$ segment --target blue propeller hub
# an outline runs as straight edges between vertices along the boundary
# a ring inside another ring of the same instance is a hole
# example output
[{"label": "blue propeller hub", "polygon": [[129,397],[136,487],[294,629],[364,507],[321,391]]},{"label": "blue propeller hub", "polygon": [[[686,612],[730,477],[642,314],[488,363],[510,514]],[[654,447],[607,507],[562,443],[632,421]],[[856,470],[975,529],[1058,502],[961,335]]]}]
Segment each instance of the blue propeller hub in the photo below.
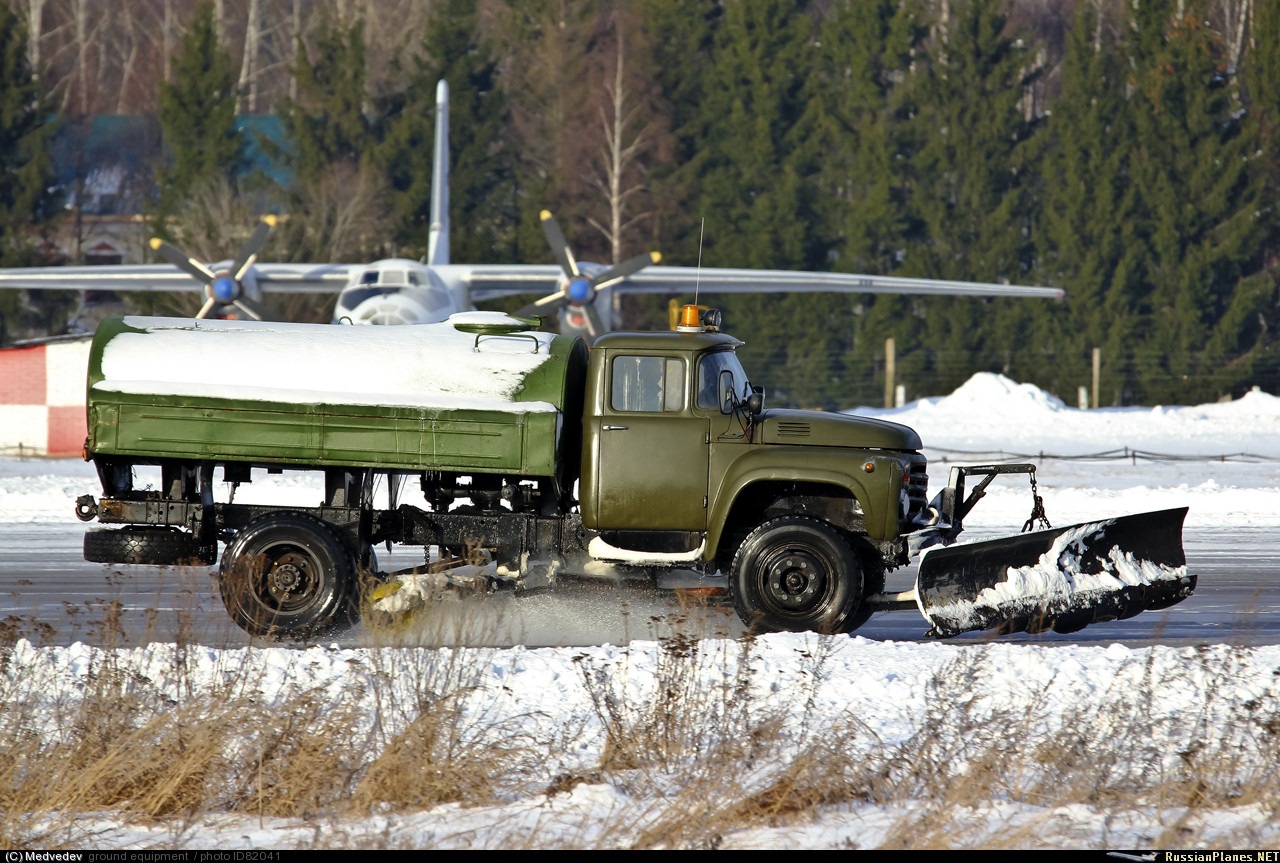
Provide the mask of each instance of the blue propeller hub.
[{"label": "blue propeller hub", "polygon": [[224,302],[232,302],[238,295],[239,290],[236,281],[228,275],[219,275],[212,281],[212,293],[215,299]]},{"label": "blue propeller hub", "polygon": [[590,280],[584,277],[576,277],[569,281],[567,289],[567,294],[572,301],[579,303],[586,302],[591,299],[592,291]]}]

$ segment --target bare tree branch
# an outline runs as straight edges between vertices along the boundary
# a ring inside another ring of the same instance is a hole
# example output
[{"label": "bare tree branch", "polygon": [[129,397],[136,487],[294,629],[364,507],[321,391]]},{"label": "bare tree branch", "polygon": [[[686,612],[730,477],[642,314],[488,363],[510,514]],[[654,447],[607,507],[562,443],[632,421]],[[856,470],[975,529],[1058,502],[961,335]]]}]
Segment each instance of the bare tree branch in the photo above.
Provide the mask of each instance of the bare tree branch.
[{"label": "bare tree branch", "polygon": [[241,94],[239,109],[241,113],[255,113],[257,109],[257,92],[258,88],[257,69],[261,14],[259,0],[248,0],[242,56],[241,68],[238,80],[237,91]]},{"label": "bare tree branch", "polygon": [[46,0],[27,0],[28,52],[33,74],[38,77],[41,72],[41,42],[43,34],[43,14]]},{"label": "bare tree branch", "polygon": [[604,193],[609,209],[608,226],[589,216],[588,222],[604,236],[609,245],[612,263],[620,263],[624,254],[623,243],[624,231],[649,214],[643,213],[626,218],[624,214],[627,201],[644,190],[641,183],[625,184],[624,178],[635,164],[637,155],[645,145],[648,126],[628,137],[628,131],[639,112],[638,106],[627,106],[628,92],[624,83],[625,47],[622,32],[615,19],[617,41],[615,71],[612,83],[606,83],[605,89],[611,112],[602,105],[599,115],[605,141],[599,170],[592,179],[593,185]]},{"label": "bare tree branch", "polygon": [[1244,50],[1252,6],[1252,0],[1215,0],[1211,14],[1211,18],[1226,43],[1232,69],[1239,69]]}]

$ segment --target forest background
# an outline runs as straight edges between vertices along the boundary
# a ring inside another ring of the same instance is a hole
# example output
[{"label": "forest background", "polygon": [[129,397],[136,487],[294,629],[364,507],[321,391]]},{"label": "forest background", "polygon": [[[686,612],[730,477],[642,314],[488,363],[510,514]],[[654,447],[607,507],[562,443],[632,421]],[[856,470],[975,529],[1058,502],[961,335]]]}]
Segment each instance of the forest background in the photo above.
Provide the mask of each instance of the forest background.
[{"label": "forest background", "polygon": [[[1099,352],[1101,404],[1192,404],[1238,396],[1253,387],[1280,394],[1280,222],[1274,205],[1280,172],[1280,4],[1266,0],[282,0],[6,0],[0,8],[0,265],[48,264],[47,232],[60,220],[76,219],[83,194],[52,179],[52,141],[101,114],[157,117],[164,154],[131,189],[152,230],[207,261],[229,258],[264,212],[286,216],[261,257],[267,261],[359,261],[426,252],[436,81],[450,84],[452,259],[456,262],[553,263],[536,214],[554,211],[579,259],[611,262],[658,249],[666,264],[820,270],[1047,285],[1066,289],[1066,301],[815,294],[698,299],[725,309],[726,328],[745,341],[744,361],[772,404],[837,409],[883,401],[887,337],[894,340],[895,373],[913,398],[950,392],[977,371],[998,372],[1074,402]],[[74,298],[52,291],[0,297],[6,340],[34,325],[55,332]],[[236,117],[278,116],[284,142],[257,141],[285,171],[271,177],[254,170]],[[639,297],[620,301],[627,327],[666,327],[666,303]],[[315,300],[286,309],[292,319],[327,320]]]}]

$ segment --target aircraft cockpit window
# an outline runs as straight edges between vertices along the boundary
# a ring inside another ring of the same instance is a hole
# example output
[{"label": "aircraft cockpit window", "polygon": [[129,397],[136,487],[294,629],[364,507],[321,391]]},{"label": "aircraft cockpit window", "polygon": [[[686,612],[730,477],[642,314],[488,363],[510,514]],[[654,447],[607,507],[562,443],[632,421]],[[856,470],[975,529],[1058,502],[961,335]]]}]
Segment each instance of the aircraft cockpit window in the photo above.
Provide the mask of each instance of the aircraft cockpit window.
[{"label": "aircraft cockpit window", "polygon": [[379,278],[379,271],[371,269],[363,272],[360,277],[359,284],[369,285],[376,284]]},{"label": "aircraft cockpit window", "polygon": [[395,292],[394,291],[378,287],[369,287],[357,289],[349,289],[344,292],[342,296],[343,304],[348,308],[354,308],[364,301],[373,297]]},{"label": "aircraft cockpit window", "polygon": [[382,273],[381,283],[392,285],[403,285],[407,284],[407,277],[405,271],[399,270],[387,270]]},{"label": "aircraft cockpit window", "polygon": [[410,285],[419,286],[425,284],[420,273],[416,271],[410,271],[408,274],[408,281]]}]

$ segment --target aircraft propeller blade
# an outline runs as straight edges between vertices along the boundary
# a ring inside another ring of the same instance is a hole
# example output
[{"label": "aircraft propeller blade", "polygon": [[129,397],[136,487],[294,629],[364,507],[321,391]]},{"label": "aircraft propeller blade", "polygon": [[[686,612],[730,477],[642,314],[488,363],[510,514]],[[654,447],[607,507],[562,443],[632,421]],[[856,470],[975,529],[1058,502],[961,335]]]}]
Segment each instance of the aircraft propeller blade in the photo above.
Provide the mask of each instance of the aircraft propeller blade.
[{"label": "aircraft propeller blade", "polygon": [[549,210],[543,209],[540,214],[544,233],[547,238],[554,256],[561,267],[569,278],[574,278],[581,275],[578,265],[569,248],[563,232]]},{"label": "aircraft propeller blade", "polygon": [[261,221],[243,247],[235,265],[231,268],[232,276],[238,283],[242,280],[254,262],[265,243],[276,220],[274,216],[268,216]]},{"label": "aircraft propeller blade", "polygon": [[246,297],[240,297],[232,304],[237,308],[241,310],[254,320],[262,321],[270,318],[270,313],[261,305]]},{"label": "aircraft propeller blade", "polygon": [[159,238],[153,238],[149,244],[161,257],[202,284],[206,299],[195,317],[204,319],[221,309],[235,308],[254,320],[265,320],[271,317],[267,309],[257,301],[245,295],[243,281],[249,273],[277,220],[275,216],[265,216],[242,247],[237,258],[230,268],[215,273],[207,266],[192,258],[173,245]]},{"label": "aircraft propeller blade", "polygon": [[593,303],[587,303],[581,306],[583,312],[585,313],[588,325],[588,334],[593,341],[603,333],[605,329]]},{"label": "aircraft propeller blade", "polygon": [[525,306],[513,314],[517,317],[534,317],[553,307],[565,304],[566,297],[561,291],[543,297]]},{"label": "aircraft propeller blade", "polygon": [[169,243],[154,237],[150,242],[152,248],[170,263],[202,282],[211,282],[216,277],[207,267],[191,258]]},{"label": "aircraft propeller blade", "polygon": [[621,281],[652,263],[657,263],[662,259],[658,251],[635,256],[609,269],[592,279],[592,287],[597,291],[609,287]]},{"label": "aircraft propeller blade", "polygon": [[519,317],[536,316],[556,308],[570,307],[581,310],[586,319],[588,333],[592,339],[604,333],[606,329],[594,303],[598,291],[613,286],[647,266],[661,260],[660,254],[656,252],[638,255],[617,264],[592,277],[583,273],[567,244],[564,234],[549,210],[542,210],[540,216],[544,231],[553,253],[567,280],[560,290],[532,302],[515,313]]}]

